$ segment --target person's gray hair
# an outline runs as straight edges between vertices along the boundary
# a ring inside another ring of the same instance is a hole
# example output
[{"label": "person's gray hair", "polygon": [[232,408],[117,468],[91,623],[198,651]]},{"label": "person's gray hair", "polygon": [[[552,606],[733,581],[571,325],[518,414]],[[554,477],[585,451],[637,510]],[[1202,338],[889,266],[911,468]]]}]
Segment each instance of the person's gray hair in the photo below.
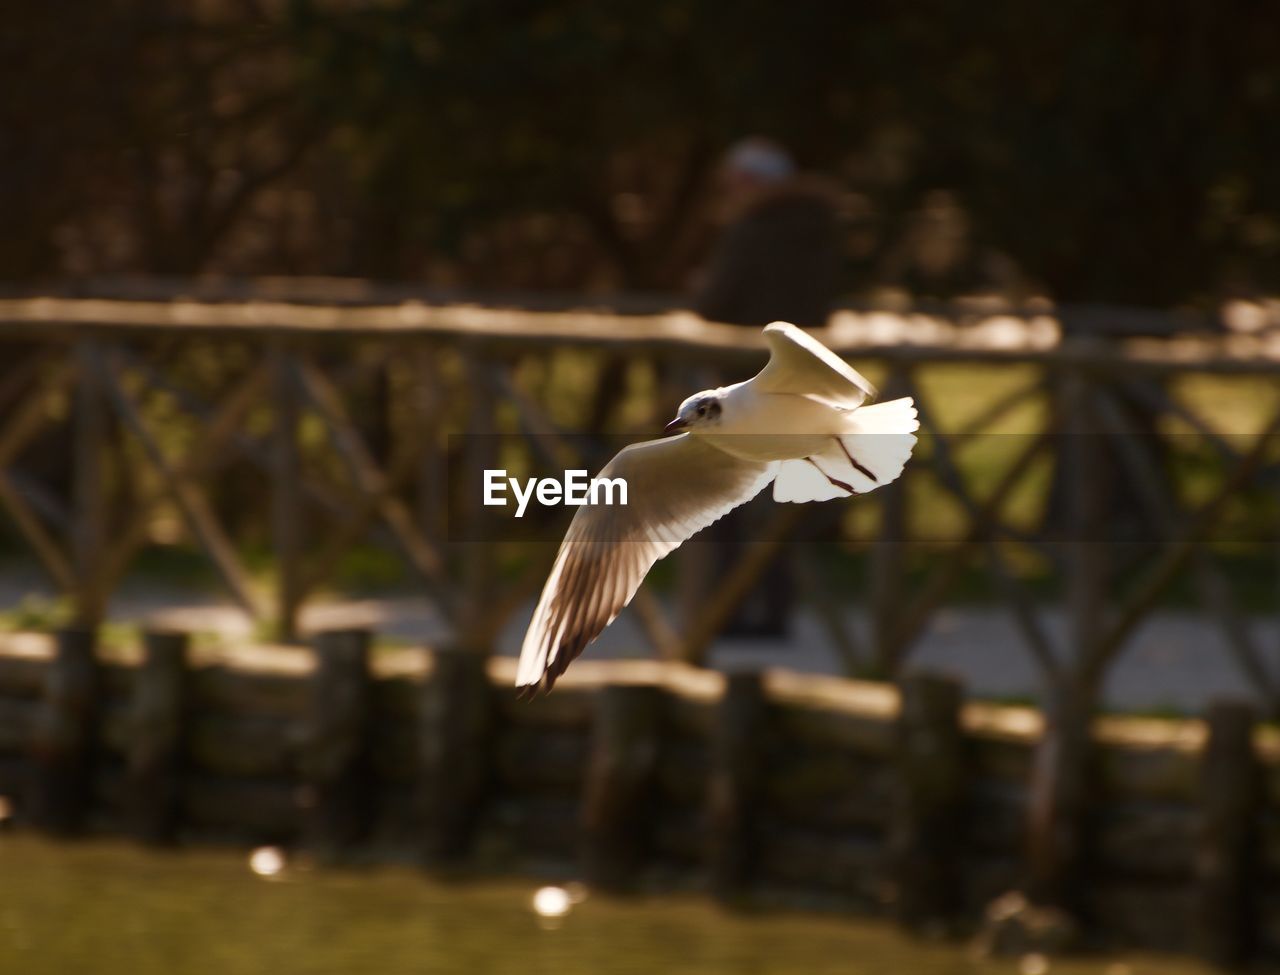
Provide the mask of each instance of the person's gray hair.
[{"label": "person's gray hair", "polygon": [[766,183],[777,183],[785,181],[795,175],[796,165],[790,155],[778,144],[760,137],[752,137],[740,141],[731,146],[725,157],[725,168],[729,171],[752,177]]}]

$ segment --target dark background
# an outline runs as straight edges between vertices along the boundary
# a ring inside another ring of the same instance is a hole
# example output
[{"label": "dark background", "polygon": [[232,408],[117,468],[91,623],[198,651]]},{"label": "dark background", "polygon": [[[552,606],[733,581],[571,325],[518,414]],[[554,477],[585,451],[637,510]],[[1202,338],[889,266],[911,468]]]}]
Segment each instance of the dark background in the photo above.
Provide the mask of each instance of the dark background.
[{"label": "dark background", "polygon": [[887,285],[937,297],[976,291],[1163,306],[1254,294],[1276,288],[1280,253],[1280,9],[1272,2],[1008,2],[737,3],[448,0],[397,3],[242,0],[12,4],[0,40],[0,207],[7,231],[0,243],[0,279],[27,283],[85,273],[353,275],[479,289],[683,291],[708,246],[714,166],[728,143],[752,133],[773,137],[841,188],[847,228],[844,293],[859,298]]}]

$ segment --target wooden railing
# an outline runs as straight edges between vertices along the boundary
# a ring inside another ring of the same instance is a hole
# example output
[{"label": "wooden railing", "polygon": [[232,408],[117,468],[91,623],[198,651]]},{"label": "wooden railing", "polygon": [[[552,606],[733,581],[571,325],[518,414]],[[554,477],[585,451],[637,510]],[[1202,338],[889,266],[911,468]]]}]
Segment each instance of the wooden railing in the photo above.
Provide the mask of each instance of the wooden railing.
[{"label": "wooden railing", "polygon": [[[244,612],[295,640],[303,607],[332,583],[344,555],[370,538],[397,551],[463,644],[486,648],[509,617],[536,594],[551,552],[480,539],[476,498],[460,495],[459,474],[514,455],[527,465],[569,458],[591,467],[609,453],[605,433],[650,438],[689,391],[750,374],[765,358],[759,334],[677,313],[633,315],[567,310],[534,311],[452,304],[271,301],[205,293],[201,300],[43,297],[0,300],[0,503],[21,539],[72,603],[82,625],[101,621],[110,595],[144,548],[181,539],[201,551]],[[1276,709],[1280,695],[1239,592],[1238,552],[1274,547],[1280,389],[1280,345],[1275,336],[1182,335],[1169,338],[1061,338],[1058,318],[1046,311],[999,315],[953,310],[946,315],[842,311],[819,337],[868,370],[887,396],[913,395],[921,409],[922,443],[902,482],[849,506],[848,533],[873,545],[847,546],[842,557],[864,560],[869,582],[855,591],[805,575],[807,597],[852,671],[899,674],[937,611],[980,583],[1008,612],[1049,686],[1086,703],[1139,625],[1186,582],[1205,611],[1220,623],[1229,652]],[[660,655],[698,660],[754,581],[797,531],[798,508],[780,505],[744,557],[680,618],[646,586],[635,601],[636,618]],[[1136,544],[1117,544],[1116,526],[1136,516],[1150,525]],[[855,633],[844,610],[853,602],[867,606],[868,631]],[[264,550],[270,586],[247,565],[247,554]],[[1067,614],[1066,638],[1045,622],[1048,609]],[[1130,498],[1107,497],[1106,483],[1122,484]]]}]

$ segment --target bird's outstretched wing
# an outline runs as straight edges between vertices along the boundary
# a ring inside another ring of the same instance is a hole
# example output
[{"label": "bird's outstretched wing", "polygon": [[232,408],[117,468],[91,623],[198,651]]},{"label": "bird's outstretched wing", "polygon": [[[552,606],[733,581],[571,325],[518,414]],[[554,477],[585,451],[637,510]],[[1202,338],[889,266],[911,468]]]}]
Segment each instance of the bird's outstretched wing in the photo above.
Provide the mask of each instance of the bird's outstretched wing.
[{"label": "bird's outstretched wing", "polygon": [[784,322],[775,322],[765,327],[764,333],[770,348],[770,361],[750,382],[762,391],[808,396],[843,410],[854,409],[876,396],[877,391],[869,381],[819,342],[795,326]]},{"label": "bird's outstretched wing", "polygon": [[611,622],[632,597],[651,566],[696,533],[757,494],[772,480],[778,464],[739,460],[687,435],[630,445],[615,456],[597,477],[626,479],[627,505],[587,505],[577,509],[536,607],[522,646],[515,684],[532,692],[543,684],[548,690],[568,665]]}]

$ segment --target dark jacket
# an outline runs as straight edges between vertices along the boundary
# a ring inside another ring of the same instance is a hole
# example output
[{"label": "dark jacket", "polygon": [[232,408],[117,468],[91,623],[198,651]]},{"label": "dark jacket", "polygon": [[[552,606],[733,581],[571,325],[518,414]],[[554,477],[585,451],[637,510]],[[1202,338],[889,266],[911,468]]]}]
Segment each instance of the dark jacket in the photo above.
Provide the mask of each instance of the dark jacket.
[{"label": "dark jacket", "polygon": [[836,292],[840,256],[837,219],[830,195],[818,187],[801,184],[784,187],[757,200],[729,224],[715,248],[704,283],[694,301],[694,310],[706,320],[759,327],[780,319],[802,326],[820,326],[826,323]]}]

